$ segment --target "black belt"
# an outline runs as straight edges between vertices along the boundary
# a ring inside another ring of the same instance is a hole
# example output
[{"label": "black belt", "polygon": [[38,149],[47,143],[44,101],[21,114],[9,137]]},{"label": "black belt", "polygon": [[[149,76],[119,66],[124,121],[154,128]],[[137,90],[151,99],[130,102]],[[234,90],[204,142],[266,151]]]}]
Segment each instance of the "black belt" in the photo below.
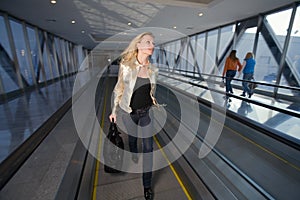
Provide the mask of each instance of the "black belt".
[{"label": "black belt", "polygon": [[149,106],[147,106],[137,109],[132,109],[132,110],[131,114],[140,114],[145,113],[151,108],[150,104]]}]

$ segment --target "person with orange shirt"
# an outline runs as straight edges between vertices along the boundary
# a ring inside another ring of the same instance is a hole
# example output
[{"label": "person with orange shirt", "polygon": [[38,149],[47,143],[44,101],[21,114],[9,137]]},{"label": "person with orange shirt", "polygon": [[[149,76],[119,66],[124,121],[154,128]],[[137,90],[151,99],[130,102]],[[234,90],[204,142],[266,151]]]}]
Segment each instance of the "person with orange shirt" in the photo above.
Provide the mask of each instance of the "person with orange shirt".
[{"label": "person with orange shirt", "polygon": [[239,60],[236,56],[236,50],[232,50],[230,54],[226,59],[226,60],[222,75],[223,79],[226,78],[225,84],[226,88],[226,100],[230,100],[228,96],[228,92],[229,93],[233,94],[232,85],[231,87],[231,82],[235,75],[236,75],[237,69],[239,72],[241,71],[243,67]]}]

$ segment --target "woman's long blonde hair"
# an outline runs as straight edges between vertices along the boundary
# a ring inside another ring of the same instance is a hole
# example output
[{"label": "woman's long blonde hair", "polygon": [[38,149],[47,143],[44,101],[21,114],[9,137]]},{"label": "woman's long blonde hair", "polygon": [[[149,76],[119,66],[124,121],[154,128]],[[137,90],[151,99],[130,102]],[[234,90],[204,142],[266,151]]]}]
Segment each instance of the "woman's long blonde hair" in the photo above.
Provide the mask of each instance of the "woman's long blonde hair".
[{"label": "woman's long blonde hair", "polygon": [[248,52],[245,57],[245,59],[247,59],[254,58],[254,54],[252,52]]},{"label": "woman's long blonde hair", "polygon": [[145,35],[149,35],[154,38],[154,35],[150,32],[143,32],[135,37],[130,43],[126,49],[121,53],[121,63],[124,64],[131,66],[134,66],[132,65],[136,58],[138,53],[137,45],[142,39]]}]

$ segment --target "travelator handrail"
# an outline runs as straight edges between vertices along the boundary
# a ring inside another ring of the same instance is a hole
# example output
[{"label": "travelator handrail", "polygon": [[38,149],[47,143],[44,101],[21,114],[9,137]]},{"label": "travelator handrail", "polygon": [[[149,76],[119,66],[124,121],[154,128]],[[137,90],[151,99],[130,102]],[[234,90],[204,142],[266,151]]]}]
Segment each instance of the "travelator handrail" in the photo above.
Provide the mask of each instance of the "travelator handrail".
[{"label": "travelator handrail", "polygon": [[[259,81],[255,81],[245,80],[237,78],[233,78],[231,79],[237,81],[242,82],[255,83],[259,85],[272,86],[270,87],[285,89],[299,91],[300,93],[300,88],[298,87],[289,86],[279,85],[263,82]],[[210,77],[223,78],[227,78],[222,76],[209,74],[201,73],[201,75],[210,76]]]},{"label": "travelator handrail", "polygon": [[[272,87],[276,88],[285,89],[291,90],[298,91],[300,92],[300,87],[288,86],[274,84],[265,82],[257,81],[250,81],[237,78],[233,78],[232,80],[235,80],[241,82],[255,83],[259,85],[269,86]],[[192,78],[198,78],[203,81],[207,79],[205,79],[204,80],[203,75],[206,76],[218,78],[223,79],[221,78],[225,78],[225,77],[218,75],[204,73],[200,73],[201,77],[196,77],[180,73],[173,72],[176,71],[187,73],[195,73],[192,71],[176,69],[174,71],[166,70],[162,68],[160,68],[160,71],[176,74]],[[212,81],[213,80],[209,79],[208,80]]]},{"label": "travelator handrail", "polygon": [[[224,92],[217,89],[211,88],[206,87],[208,86],[203,86],[203,85],[182,79],[174,77],[172,77],[173,79],[190,84],[194,86],[195,86],[212,91],[226,95],[224,94],[226,94],[231,97],[249,102],[263,107],[266,108],[279,112],[290,115],[296,117],[300,118],[300,112],[294,111],[294,110],[279,108],[281,107],[276,107],[271,105],[260,102],[256,100],[245,98],[241,96],[236,95],[229,93]],[[165,75],[163,74],[159,74],[169,78],[170,76]]]}]

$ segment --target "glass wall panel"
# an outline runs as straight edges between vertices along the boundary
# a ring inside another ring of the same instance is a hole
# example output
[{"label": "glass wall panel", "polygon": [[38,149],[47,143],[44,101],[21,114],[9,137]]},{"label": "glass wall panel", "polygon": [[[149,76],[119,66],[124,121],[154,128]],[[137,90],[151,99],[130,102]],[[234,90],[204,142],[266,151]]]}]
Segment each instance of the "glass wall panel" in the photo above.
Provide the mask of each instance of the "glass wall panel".
[{"label": "glass wall panel", "polygon": [[[186,70],[189,72],[193,72],[194,70],[194,57],[193,52],[195,52],[191,49],[193,49],[192,45],[193,46],[191,42],[191,41],[190,39],[187,45],[187,54],[186,54],[184,59],[186,60]],[[189,75],[191,75],[190,73]]]},{"label": "glass wall panel", "polygon": [[3,48],[4,48],[11,59],[13,58],[10,44],[9,43],[7,31],[5,23],[3,16],[0,15],[0,42]]},{"label": "glass wall panel", "polygon": [[235,25],[231,25],[221,28],[221,32],[220,41],[219,50],[218,54],[217,54],[220,59],[220,56],[224,54],[225,53],[225,49],[229,44],[229,43],[233,38],[235,30]]},{"label": "glass wall panel", "polygon": [[80,66],[78,58],[79,58],[78,51],[79,47],[74,45],[75,44],[72,44],[73,54],[74,66],[74,70],[77,71],[78,71],[78,66]]},{"label": "glass wall panel", "polygon": [[275,35],[275,37],[281,48],[282,50],[283,48],[284,42],[286,37],[289,24],[291,16],[292,10],[293,9],[289,9],[284,11],[283,11],[268,15],[267,17],[266,15],[266,19],[268,23],[272,29]]},{"label": "glass wall panel", "polygon": [[47,45],[49,54],[50,66],[51,64],[50,68],[52,69],[53,78],[57,78],[59,75],[58,70],[55,59],[55,52],[53,48],[54,38],[53,40],[54,36],[48,33],[47,34]]},{"label": "glass wall panel", "polygon": [[64,41],[65,46],[64,44],[66,54],[67,66],[67,72],[68,74],[74,72],[72,71],[72,67],[70,53],[69,43],[66,41]]},{"label": "glass wall panel", "polygon": [[77,49],[77,54],[76,55],[78,56],[76,56],[78,60],[78,62],[79,68],[80,68],[84,60],[84,56],[83,47],[81,46],[77,46],[76,51]]},{"label": "glass wall panel", "polygon": [[74,45],[72,43],[68,42],[69,48],[70,63],[71,63],[72,72],[75,72],[76,70],[76,65],[74,57]]},{"label": "glass wall panel", "polygon": [[180,58],[177,62],[176,64],[176,60],[179,54],[181,46],[181,41],[179,40],[174,42],[175,46],[175,52],[174,50],[175,54],[175,61],[173,69],[178,69],[180,64]]},{"label": "glass wall panel", "polygon": [[240,60],[241,64],[243,62],[243,58],[244,59],[247,52],[253,52],[253,48],[254,44],[255,36],[257,29],[257,27],[252,27],[254,28],[247,28],[245,32],[241,38],[237,43],[236,48],[237,52],[237,56]]},{"label": "glass wall panel", "polygon": [[166,49],[166,46],[162,46],[164,47],[160,48],[159,55],[160,59],[159,57],[159,63],[163,65],[164,67],[166,63],[166,57],[165,53]]},{"label": "glass wall panel", "polygon": [[15,46],[16,48],[16,52],[20,69],[21,74],[23,81],[24,86],[33,85],[33,78],[31,74],[28,58],[28,57],[30,54],[30,52],[27,52],[26,48],[24,35],[22,25],[14,20],[11,19],[10,22],[13,37]]},{"label": "glass wall panel", "polygon": [[[56,37],[55,36],[54,40],[56,51],[58,68],[61,75],[64,75],[64,68],[63,64],[64,66],[63,59],[63,53],[61,49],[60,43],[60,39]],[[83,60],[82,61],[83,63]]]},{"label": "glass wall panel", "polygon": [[38,76],[39,62],[38,44],[37,39],[35,34],[35,30],[32,28],[27,26],[27,30],[29,42],[31,53],[30,53],[32,60],[34,70],[34,74],[37,76]]},{"label": "glass wall panel", "polygon": [[168,45],[167,43],[166,50],[167,52],[166,53],[167,57],[166,58],[168,62],[169,66],[168,67],[169,69],[173,69],[175,62],[175,53],[174,55],[175,47],[175,43],[169,43]]},{"label": "glass wall panel", "polygon": [[62,58],[64,70],[64,74],[68,74],[68,66],[66,54],[66,48],[64,40],[60,39],[60,45],[62,53]]},{"label": "glass wall panel", "polygon": [[[269,83],[273,83],[272,84],[276,83],[276,79],[278,71],[278,65],[266,43],[264,38],[263,38],[261,34],[259,36],[257,52],[256,59],[256,63],[254,75],[255,79],[258,81]],[[274,87],[264,86],[259,86],[260,89],[264,89],[273,91]]]},{"label": "glass wall panel", "polygon": [[165,62],[166,66],[164,67],[169,68],[170,63],[172,58],[171,55],[172,57],[171,53],[171,49],[172,47],[168,44],[167,44],[164,49],[165,49],[165,57],[166,61]]},{"label": "glass wall panel", "polygon": [[209,74],[210,73],[211,73],[214,68],[215,64],[216,52],[217,43],[218,35],[218,30],[208,31],[207,43],[207,47],[205,57],[206,55],[205,62],[205,66],[203,73]]},{"label": "glass wall panel", "polygon": [[150,59],[152,63],[157,64],[157,66],[159,66],[159,62],[158,64],[160,58],[159,57],[159,47],[155,47],[153,53],[154,54],[152,54]]},{"label": "glass wall panel", "polygon": [[74,56],[73,52],[74,52],[73,44],[69,42],[67,42],[68,44],[68,48],[69,60],[71,68],[71,72],[75,72],[75,63],[74,60],[75,62],[74,58],[73,54]]},{"label": "glass wall panel", "polygon": [[[191,66],[192,67],[190,71],[196,72],[199,70],[195,67],[197,67],[196,62],[196,54],[197,56],[196,48],[196,44],[197,36],[192,36],[190,39],[190,46],[191,52],[190,50],[191,60],[189,60],[189,63]],[[193,52],[193,56],[192,54]]]},{"label": "glass wall panel", "polygon": [[45,66],[44,61],[43,55],[44,47],[44,42],[45,40],[44,35],[42,30],[38,29],[37,28],[38,34],[38,42],[39,48],[38,46],[38,51],[42,51],[41,52],[42,59],[39,54],[39,59],[41,59],[41,61],[38,66],[38,69],[36,77],[37,77],[37,81],[38,83],[45,82],[47,79],[44,67]]},{"label": "glass wall panel", "polygon": [[196,61],[198,64],[200,71],[201,72],[203,72],[204,66],[203,68],[204,64],[205,47],[205,34],[203,33],[204,34],[197,35],[196,48],[195,46],[196,50],[196,53],[195,58],[196,56]]},{"label": "glass wall panel", "polygon": [[186,40],[185,41],[184,43],[180,43],[184,46],[181,46],[182,50],[182,55],[181,53],[180,57],[179,69],[186,71],[187,69],[187,64],[188,48],[188,44]]},{"label": "glass wall panel", "polygon": [[287,55],[288,60],[290,60],[292,64],[291,65],[293,69],[294,74],[300,79],[300,6],[298,6],[294,21],[289,44]]},{"label": "glass wall panel", "polygon": [[170,60],[169,62],[170,53],[169,51],[170,47],[167,43],[163,48],[163,52],[162,50],[161,54],[162,52],[161,57],[160,63],[161,62],[163,68],[167,69],[168,68],[167,64],[169,64]]},{"label": "glass wall panel", "polygon": [[46,80],[51,80],[52,78],[52,72],[50,67],[50,63],[48,59],[48,55],[47,44],[45,41],[43,44],[42,53],[43,59],[44,69],[46,76]]},{"label": "glass wall panel", "polygon": [[12,91],[19,89],[17,78],[14,68],[12,60],[12,56],[11,49],[9,42],[6,28],[3,16],[0,16],[0,54],[1,58],[0,63],[0,74],[2,81],[2,86],[5,93]]}]

